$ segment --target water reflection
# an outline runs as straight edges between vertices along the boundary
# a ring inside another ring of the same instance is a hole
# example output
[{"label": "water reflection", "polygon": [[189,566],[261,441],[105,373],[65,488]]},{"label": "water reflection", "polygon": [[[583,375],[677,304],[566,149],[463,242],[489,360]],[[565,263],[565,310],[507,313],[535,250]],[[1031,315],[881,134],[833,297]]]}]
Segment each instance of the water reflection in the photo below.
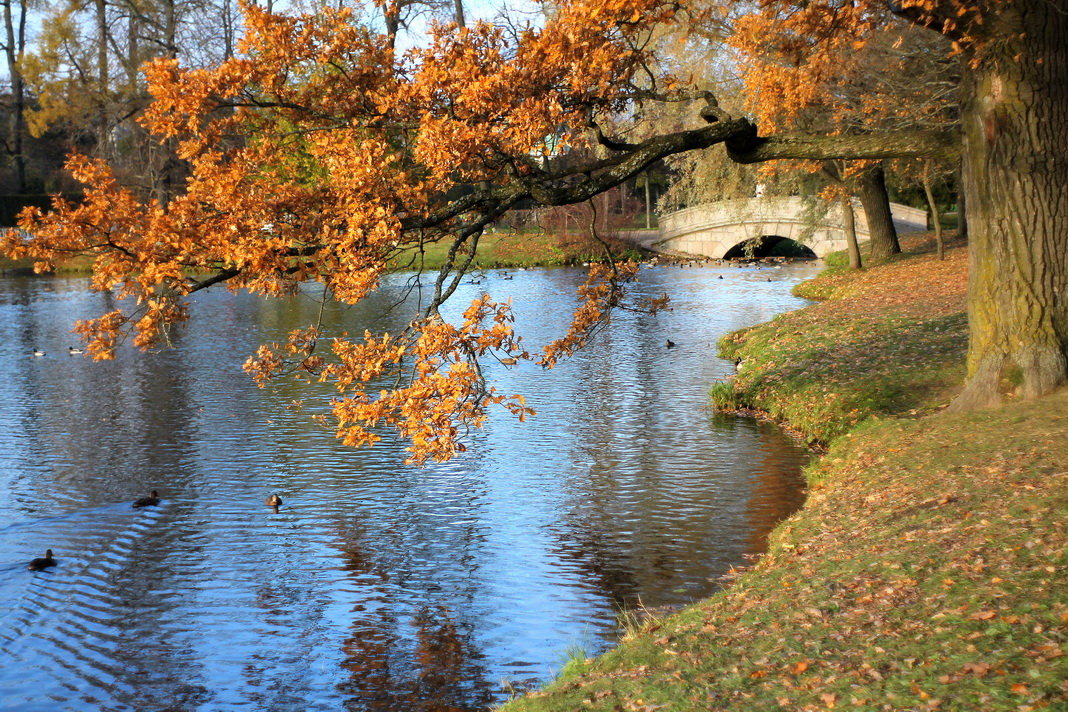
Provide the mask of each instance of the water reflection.
[{"label": "water reflection", "polygon": [[[278,304],[225,293],[204,295],[173,351],[142,356],[126,353],[103,365],[66,355],[71,321],[97,313],[106,297],[86,293],[81,280],[0,279],[0,678],[0,708],[27,710],[477,710],[504,698],[498,683],[543,680],[562,664],[566,648],[580,642],[592,653],[612,640],[619,606],[680,604],[714,590],[716,576],[761,546],[766,530],[799,501],[798,467],[806,455],[768,424],[712,418],[707,409],[707,386],[731,367],[710,355],[718,335],[799,304],[787,291],[800,272],[658,268],[647,272],[642,289],[674,294],[674,309],[656,318],[623,313],[587,352],[549,373],[527,365],[489,368],[503,392],[524,392],[540,414],[523,426],[503,416],[475,435],[469,453],[450,464],[418,469],[400,465],[402,443],[387,442],[369,451],[348,451],[308,418],[325,406],[292,382],[261,392],[241,373],[241,363],[256,347],[314,319],[319,305],[309,296]],[[464,287],[515,298],[520,326],[537,346],[565,327],[581,272],[537,269]],[[395,329],[410,317],[405,309],[386,310],[408,286],[399,277],[363,306],[328,308],[328,318],[348,328]],[[50,546],[60,565],[35,575],[24,564]],[[130,503],[153,488],[161,491],[161,506],[136,511]],[[277,512],[263,503],[273,492],[285,502]],[[305,410],[286,407],[306,398]]]}]

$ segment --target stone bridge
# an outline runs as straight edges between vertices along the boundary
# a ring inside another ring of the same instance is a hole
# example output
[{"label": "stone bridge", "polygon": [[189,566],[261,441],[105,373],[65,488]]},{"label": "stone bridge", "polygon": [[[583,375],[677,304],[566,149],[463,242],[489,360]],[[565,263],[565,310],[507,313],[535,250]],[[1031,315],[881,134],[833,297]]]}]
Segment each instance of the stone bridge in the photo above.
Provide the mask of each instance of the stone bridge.
[{"label": "stone bridge", "polygon": [[[818,257],[846,248],[841,212],[836,204],[821,215],[813,210],[812,201],[806,201],[799,197],[759,197],[698,205],[660,217],[658,231],[637,231],[620,236],[637,242],[654,251],[682,253],[720,259],[741,251],[741,245],[751,239],[766,238],[784,238],[803,244]],[[892,203],[891,211],[898,234],[927,230],[927,211]],[[867,240],[869,235],[865,214],[858,201],[854,201],[857,241]]]}]

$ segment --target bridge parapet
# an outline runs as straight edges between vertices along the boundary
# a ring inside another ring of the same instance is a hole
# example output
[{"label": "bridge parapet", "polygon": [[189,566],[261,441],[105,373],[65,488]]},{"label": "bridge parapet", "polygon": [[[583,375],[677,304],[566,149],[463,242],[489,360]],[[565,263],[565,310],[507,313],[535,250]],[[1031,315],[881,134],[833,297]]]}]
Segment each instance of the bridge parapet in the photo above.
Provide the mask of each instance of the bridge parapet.
[{"label": "bridge parapet", "polygon": [[[654,248],[718,258],[724,257],[731,248],[750,239],[766,236],[776,236],[791,239],[806,245],[819,257],[846,247],[841,211],[836,204],[821,215],[812,209],[811,202],[795,196],[785,197],[765,197],[731,200],[698,205],[661,216],[659,220],[659,236]],[[891,210],[899,235],[926,229],[927,211],[892,203]],[[862,241],[869,238],[866,217],[858,201],[854,201],[857,238]]]}]

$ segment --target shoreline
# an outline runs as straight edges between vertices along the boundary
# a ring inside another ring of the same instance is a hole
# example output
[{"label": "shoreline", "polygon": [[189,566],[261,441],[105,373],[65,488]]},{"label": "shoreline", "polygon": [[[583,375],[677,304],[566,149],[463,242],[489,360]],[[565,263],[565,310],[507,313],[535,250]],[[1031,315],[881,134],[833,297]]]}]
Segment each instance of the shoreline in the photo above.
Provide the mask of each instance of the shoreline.
[{"label": "shoreline", "polygon": [[720,355],[742,361],[730,387],[716,386],[711,396],[733,411],[790,424],[803,438],[829,443],[828,451],[805,469],[810,488],[804,506],[772,532],[767,553],[723,591],[625,635],[618,646],[597,659],[571,663],[554,682],[502,707],[508,712],[655,710],[955,710],[1030,711],[1052,709],[1068,698],[1066,643],[1068,539],[1057,523],[1068,507],[1068,387],[1036,402],[1008,401],[997,409],[952,415],[943,410],[962,380],[967,327],[964,312],[966,258],[959,244],[943,263],[934,259],[922,237],[903,258],[855,274],[833,267],[795,290],[803,296],[818,294],[823,301],[723,338]]},{"label": "shoreline", "polygon": [[796,441],[815,455],[820,457],[828,452],[827,444],[817,441],[810,441],[802,430],[795,428],[788,422],[775,418],[772,414],[765,410],[749,407],[721,408],[717,407],[712,411],[716,414],[749,419],[760,422],[765,422],[773,424],[787,436]]}]

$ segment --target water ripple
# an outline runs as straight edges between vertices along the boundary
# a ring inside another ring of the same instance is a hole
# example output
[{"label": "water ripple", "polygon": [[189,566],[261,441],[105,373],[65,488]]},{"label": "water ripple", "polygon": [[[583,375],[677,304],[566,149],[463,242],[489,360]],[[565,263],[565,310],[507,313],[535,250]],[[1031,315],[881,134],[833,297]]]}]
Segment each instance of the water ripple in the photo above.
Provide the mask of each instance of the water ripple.
[{"label": "water ripple", "polygon": [[[319,305],[306,295],[280,305],[225,293],[200,296],[195,320],[176,337],[176,350],[96,364],[66,355],[69,323],[99,310],[103,297],[87,293],[81,280],[0,279],[0,476],[0,656],[0,710],[476,710],[502,699],[501,678],[520,685],[554,675],[572,645],[596,652],[614,637],[620,607],[678,605],[714,590],[717,576],[762,546],[765,531],[799,502],[798,468],[807,455],[769,425],[711,416],[706,388],[732,366],[711,356],[717,336],[799,304],[787,293],[801,272],[679,268],[646,269],[640,289],[650,296],[672,291],[674,310],[658,317],[624,313],[581,355],[550,372],[529,366],[487,366],[502,392],[523,392],[540,414],[524,425],[500,416],[472,436],[469,452],[449,464],[418,469],[399,464],[402,444],[390,439],[370,451],[347,451],[303,413],[285,407],[302,393],[289,384],[258,391],[241,372],[241,362],[255,347],[315,318]],[[575,270],[530,270],[503,281],[498,271],[464,290],[515,298],[518,324],[535,346],[559,335],[574,305],[571,295],[584,277]],[[365,306],[328,309],[328,318],[347,328],[397,329],[408,314],[384,311],[406,278],[397,276]],[[59,565],[44,572],[28,572],[24,563],[51,547]],[[134,510],[130,502],[154,488],[161,492],[161,506]],[[263,503],[274,492],[285,502],[277,513]],[[35,347],[48,351],[46,358],[25,357]]]}]

